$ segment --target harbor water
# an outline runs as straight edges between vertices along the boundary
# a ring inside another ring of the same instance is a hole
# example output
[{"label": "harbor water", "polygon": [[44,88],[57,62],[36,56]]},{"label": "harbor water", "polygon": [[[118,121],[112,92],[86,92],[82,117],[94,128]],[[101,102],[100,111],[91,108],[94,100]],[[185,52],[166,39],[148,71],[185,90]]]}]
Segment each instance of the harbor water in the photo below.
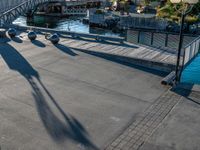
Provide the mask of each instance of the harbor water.
[{"label": "harbor water", "polygon": [[82,21],[83,17],[79,17],[61,18],[59,19],[55,17],[46,17],[46,22],[42,24],[31,24],[27,23],[27,18],[23,16],[18,17],[13,23],[14,24],[22,26],[31,26],[46,27],[58,30],[67,31],[77,32],[82,33],[86,33],[97,34],[109,36],[119,37],[123,37],[125,35],[122,33],[114,33],[113,31],[99,28],[91,28],[88,24],[84,24]]},{"label": "harbor water", "polygon": [[195,84],[199,84],[200,86],[200,54],[183,70],[183,71],[181,79],[181,82],[186,83]]}]

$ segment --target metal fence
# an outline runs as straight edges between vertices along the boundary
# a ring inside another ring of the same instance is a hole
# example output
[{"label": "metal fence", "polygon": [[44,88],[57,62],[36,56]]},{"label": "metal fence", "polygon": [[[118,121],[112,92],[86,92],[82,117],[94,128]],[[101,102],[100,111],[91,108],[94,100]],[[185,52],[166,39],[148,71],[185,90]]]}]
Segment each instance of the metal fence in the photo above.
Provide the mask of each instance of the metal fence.
[{"label": "metal fence", "polygon": [[195,58],[199,52],[200,48],[200,37],[197,38],[186,46],[184,49],[184,52],[182,66],[185,68],[191,61],[191,59],[192,61],[194,57]]},{"label": "metal fence", "polygon": [[165,30],[168,24],[168,22],[166,20],[162,19],[156,19],[156,18],[152,16],[153,17],[135,17],[127,16],[129,17],[125,16],[121,16],[120,18],[120,22],[118,24],[119,27],[122,28],[130,29],[131,28],[139,28],[150,29]]},{"label": "metal fence", "polygon": [[[158,32],[154,31],[136,30],[128,30],[127,33],[126,40],[131,43],[138,44],[142,44],[151,46],[156,47],[161,49],[165,49],[169,51],[176,52],[176,51],[178,48],[179,39],[179,35],[174,33]],[[194,35],[195,36],[188,35],[184,35],[183,39],[183,47],[187,46],[190,43],[196,38],[198,37]],[[183,51],[182,54],[183,56]]]},{"label": "metal fence", "polygon": [[198,37],[190,43],[187,45],[182,49],[183,55],[182,63],[179,67],[179,71],[178,73],[180,78],[181,76],[183,71],[192,61],[198,54],[200,51],[200,36]]},{"label": "metal fence", "polygon": [[105,41],[108,42],[112,42],[117,43],[115,42],[122,43],[123,43],[125,39],[122,37],[116,37],[101,35],[95,34],[81,33],[69,31],[65,31],[57,30],[53,29],[45,28],[30,26],[22,26],[14,25],[15,24],[9,26],[12,27],[20,31],[27,32],[25,31],[32,29],[30,30],[34,30],[34,31],[42,34],[51,33],[56,33],[60,35],[61,37],[74,38],[80,39],[83,38],[81,39],[95,40],[101,42]]},{"label": "metal fence", "polygon": [[11,0],[16,3],[13,3],[15,4],[9,6],[9,10],[6,11],[0,14],[0,26],[3,27],[1,26],[6,26],[12,23],[12,21],[14,21],[18,16],[22,15],[28,11],[30,9],[32,9],[39,4],[42,3],[50,1],[53,1],[51,0]]},{"label": "metal fence", "polygon": [[16,7],[16,6],[21,4],[22,3],[28,1],[26,0],[0,0],[0,13],[2,13],[8,11],[8,10],[13,8]]}]

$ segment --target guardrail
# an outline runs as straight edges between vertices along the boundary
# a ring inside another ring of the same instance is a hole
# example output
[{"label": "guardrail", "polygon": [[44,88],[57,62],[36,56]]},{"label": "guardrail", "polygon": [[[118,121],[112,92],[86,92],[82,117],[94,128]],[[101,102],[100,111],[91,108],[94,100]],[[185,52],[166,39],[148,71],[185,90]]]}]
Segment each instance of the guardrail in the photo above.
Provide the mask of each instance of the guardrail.
[{"label": "guardrail", "polygon": [[184,50],[183,59],[182,65],[184,68],[197,56],[200,49],[200,36],[197,38],[186,46],[185,46]]},{"label": "guardrail", "polygon": [[36,31],[34,32],[49,33],[56,33],[60,35],[61,37],[65,37],[69,36],[67,37],[77,38],[81,38],[94,39],[98,41],[105,41],[118,42],[123,43],[125,40],[125,38],[121,37],[115,37],[102,35],[94,34],[80,33],[68,31],[62,31],[53,29],[45,28],[30,26],[23,26],[13,25],[11,26],[18,30],[24,31],[31,30],[29,29]]},{"label": "guardrail", "polygon": [[66,14],[71,15],[86,15],[87,13],[87,9],[83,8],[82,9],[80,8],[76,9],[67,9],[65,12]]},{"label": "guardrail", "polygon": [[[141,44],[151,46],[162,49],[167,50],[167,51],[176,53],[178,48],[178,46],[179,34],[177,33],[164,32],[147,30],[135,29],[133,30],[128,30],[127,33],[127,41],[131,43],[137,44]],[[183,48],[186,46],[198,37],[198,35],[183,34]],[[181,55],[183,56],[183,52],[185,51],[182,51]]]},{"label": "guardrail", "polygon": [[11,22],[19,16],[25,13],[26,12],[28,11],[26,10],[32,9],[37,5],[44,2],[53,1],[51,0],[28,0],[16,6],[1,14],[0,15],[0,25],[1,27],[8,24],[13,23]]},{"label": "guardrail", "polygon": [[1,14],[19,5],[29,0],[0,0],[0,12]]},{"label": "guardrail", "polygon": [[184,47],[182,51],[183,51],[183,57],[181,66],[178,67],[180,67],[179,74],[180,78],[181,76],[183,71],[191,62],[198,54],[200,51],[200,36],[198,37],[190,43]]}]

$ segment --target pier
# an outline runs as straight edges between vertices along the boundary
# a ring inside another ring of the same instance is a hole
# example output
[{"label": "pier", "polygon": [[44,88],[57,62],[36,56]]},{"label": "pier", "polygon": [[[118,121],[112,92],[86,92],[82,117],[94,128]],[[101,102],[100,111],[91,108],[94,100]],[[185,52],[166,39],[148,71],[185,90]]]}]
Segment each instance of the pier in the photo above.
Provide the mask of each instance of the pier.
[{"label": "pier", "polygon": [[[155,139],[159,138],[160,133],[176,137],[172,128],[185,124],[185,121],[170,123],[173,118],[183,118],[178,116],[185,114],[190,116],[190,122],[191,126],[190,131],[186,131],[182,126],[178,128],[180,131],[185,130],[183,134],[194,138],[192,131],[198,130],[198,127],[192,126],[198,116],[193,111],[198,105],[186,99],[191,98],[195,101],[199,98],[196,94],[199,89],[196,87],[193,91],[181,88],[169,90],[169,87],[160,85],[160,81],[168,74],[155,67],[155,63],[173,63],[175,59],[175,54],[145,46],[139,45],[130,45],[126,43],[117,42],[106,40],[100,42],[93,38],[79,37],[79,39],[70,37],[61,37],[59,44],[54,45],[44,38],[44,33],[38,34],[37,40],[31,42],[27,37],[27,32],[18,32],[18,36],[12,39],[8,38],[0,40],[0,67],[1,71],[0,80],[1,85],[0,90],[1,114],[0,112],[1,126],[1,149],[23,148],[30,149],[67,149],[76,149],[74,150],[89,149],[93,150],[102,149],[113,149],[121,147],[126,148],[130,147],[133,148],[144,143],[143,149],[148,146],[147,138],[152,140],[151,134]],[[151,70],[145,61],[153,62]],[[193,146],[198,146],[198,139],[193,141]],[[126,142],[128,138],[137,140],[137,142],[132,141]],[[184,146],[183,142],[177,141],[177,145]],[[168,131],[163,130],[163,120]],[[151,140],[151,149],[156,141]],[[152,120],[156,120],[155,124],[151,124]],[[166,147],[161,142],[159,146]],[[175,134],[183,139],[182,135]],[[141,64],[133,64],[138,61]],[[171,117],[164,119],[170,114]],[[187,92],[192,93],[185,96]],[[188,109],[179,109],[183,107]],[[157,132],[153,135],[155,129]]]},{"label": "pier", "polygon": [[[44,34],[47,32],[52,33],[58,33],[61,37],[65,37],[61,40],[64,45],[69,45],[69,47],[78,50],[83,51],[94,54],[101,55],[121,60],[125,62],[131,63],[137,65],[142,66],[161,71],[169,73],[173,70],[175,66],[176,56],[176,51],[171,51],[167,49],[161,49],[143,45],[136,45],[126,42],[124,38],[116,37],[111,37],[93,34],[88,34],[72,32],[61,31],[50,29],[34,27],[31,27],[31,29]],[[14,26],[19,29],[23,31],[29,28],[24,27],[20,27]],[[39,39],[44,42],[44,36],[40,34]],[[26,32],[24,36],[26,37]]]},{"label": "pier", "polygon": [[[31,150],[101,150],[138,150],[173,149],[181,150],[184,149],[200,149],[199,139],[200,109],[200,89],[199,85],[181,83],[173,86],[165,85],[161,85],[159,82],[175,69],[177,50],[160,47],[153,47],[153,41],[146,45],[141,44],[140,39],[134,44],[128,42],[126,38],[62,31],[46,28],[17,26],[11,24],[14,18],[18,16],[25,11],[45,1],[39,0],[31,0],[22,2],[16,1],[15,6],[1,13],[0,18],[1,23],[0,36],[0,110],[0,150],[22,149]],[[181,55],[181,68],[182,70],[188,67],[192,61],[196,58],[195,62],[199,62],[200,37],[198,37],[188,43],[183,47]],[[54,34],[60,40],[54,43],[47,38]],[[5,32],[10,28],[16,29],[16,35],[9,36],[9,32]],[[36,39],[30,40],[27,35],[33,30]],[[158,37],[155,33],[151,33],[154,37]],[[164,45],[168,45],[166,41]]]}]

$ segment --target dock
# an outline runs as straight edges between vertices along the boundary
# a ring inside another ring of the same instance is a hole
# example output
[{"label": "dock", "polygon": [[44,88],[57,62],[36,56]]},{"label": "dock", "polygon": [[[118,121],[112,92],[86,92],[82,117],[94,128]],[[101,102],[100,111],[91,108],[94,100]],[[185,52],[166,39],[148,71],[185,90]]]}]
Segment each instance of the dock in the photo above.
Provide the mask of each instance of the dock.
[{"label": "dock", "polygon": [[[108,41],[97,41],[96,39],[88,38],[84,35],[86,37],[74,38],[69,37],[61,38],[60,43],[61,44],[70,48],[71,49],[75,50],[80,51],[94,55],[107,58],[114,59],[117,61],[121,61],[123,62],[141,66],[169,73],[175,68],[176,56],[176,52],[174,52],[162,49],[154,48],[149,46],[141,45],[136,45],[126,42],[122,43],[119,41],[120,42]],[[50,42],[44,39],[44,35],[39,35],[38,38],[39,41],[43,41],[46,43]],[[28,40],[27,37],[26,33],[24,33],[19,36],[21,36],[23,40]]]},{"label": "dock", "polygon": [[[188,149],[199,147],[199,131],[199,127],[194,125],[199,124],[199,91],[198,86],[194,91],[179,89],[171,89],[167,86],[162,86],[160,82],[166,74],[160,70],[152,69],[138,65],[130,65],[131,61],[145,58],[146,60],[154,62],[154,60],[161,63],[173,63],[169,58],[175,57],[175,55],[166,51],[158,51],[139,45],[130,45],[127,43],[98,41],[90,39],[62,38],[59,44],[54,45],[45,39],[43,34],[39,35],[36,41],[31,41],[27,39],[27,33],[22,32],[16,38],[10,39],[5,39],[0,41],[0,94],[0,146],[2,150],[7,149],[26,149],[30,150],[34,149],[41,150],[46,149],[53,150],[57,149],[62,150],[91,150],[128,149],[133,150],[139,147],[143,150],[148,149],[154,149],[157,145],[158,138],[161,149],[169,148],[166,144],[173,145],[174,141],[181,150],[185,147]],[[147,58],[148,53],[156,55]],[[131,58],[130,62],[124,62],[129,58]],[[185,120],[184,116],[188,116],[189,120]],[[191,128],[187,131],[188,123]]]}]

